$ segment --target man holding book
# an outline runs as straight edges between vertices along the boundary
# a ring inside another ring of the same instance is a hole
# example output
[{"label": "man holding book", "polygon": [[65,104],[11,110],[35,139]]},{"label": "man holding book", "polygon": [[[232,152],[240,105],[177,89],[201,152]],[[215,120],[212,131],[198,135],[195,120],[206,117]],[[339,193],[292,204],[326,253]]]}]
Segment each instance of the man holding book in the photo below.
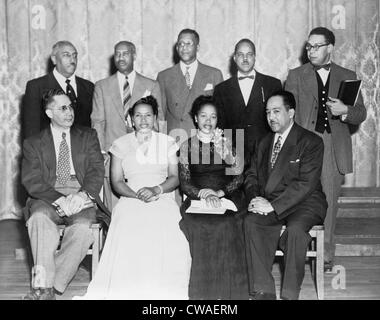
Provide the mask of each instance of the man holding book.
[{"label": "man holding book", "polygon": [[321,179],[322,185],[327,198],[328,209],[325,221],[325,270],[332,270],[335,248],[334,233],[337,210],[337,204],[345,174],[353,172],[352,157],[352,145],[351,138],[352,126],[357,126],[366,119],[366,110],[359,90],[356,101],[350,105],[343,103],[342,99],[338,99],[338,92],[342,81],[358,79],[355,73],[332,62],[331,57],[335,43],[335,37],[332,31],[323,27],[316,27],[310,33],[306,45],[307,56],[310,62],[290,71],[286,80],[285,89],[293,93],[296,99],[297,106],[296,111],[296,122],[305,128],[315,132],[324,140],[324,155]]}]

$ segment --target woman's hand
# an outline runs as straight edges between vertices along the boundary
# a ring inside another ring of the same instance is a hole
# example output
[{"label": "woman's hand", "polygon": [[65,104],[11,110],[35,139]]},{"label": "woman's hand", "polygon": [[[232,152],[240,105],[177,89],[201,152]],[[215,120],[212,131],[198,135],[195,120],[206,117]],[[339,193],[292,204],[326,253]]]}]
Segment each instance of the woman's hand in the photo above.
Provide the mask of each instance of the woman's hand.
[{"label": "woman's hand", "polygon": [[158,196],[157,195],[155,191],[155,187],[143,187],[136,192],[137,198],[145,202],[149,202],[158,199],[154,197]]},{"label": "woman's hand", "polygon": [[198,197],[201,199],[206,199],[209,195],[213,195],[218,196],[217,194],[218,193],[213,190],[208,188],[204,188],[206,189],[201,189],[198,194]]},{"label": "woman's hand", "polygon": [[206,197],[206,204],[211,207],[216,208],[222,207],[221,206],[221,201],[219,197],[215,195],[210,195]]}]

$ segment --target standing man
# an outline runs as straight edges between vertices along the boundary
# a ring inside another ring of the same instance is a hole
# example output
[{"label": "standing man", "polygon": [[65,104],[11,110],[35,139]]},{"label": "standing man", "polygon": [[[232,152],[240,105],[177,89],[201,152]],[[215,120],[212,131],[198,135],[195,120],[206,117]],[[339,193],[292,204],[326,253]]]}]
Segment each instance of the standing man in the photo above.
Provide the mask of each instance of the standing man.
[{"label": "standing man", "polygon": [[[51,89],[44,96],[44,106],[46,114],[51,120],[50,126],[24,141],[22,167],[22,182],[30,196],[26,204],[25,215],[34,263],[32,274],[32,291],[23,298],[29,300],[50,300],[55,299],[55,292],[63,293],[76,272],[88,249],[94,241],[90,227],[96,220],[98,214],[108,225],[110,214],[99,199],[99,192],[103,184],[104,174],[103,157],[101,153],[96,131],[90,128],[72,126],[74,121],[74,113],[70,99],[61,89]],[[59,251],[57,251],[60,238],[58,224],[65,224],[66,228]],[[97,206],[104,211],[97,210]]]},{"label": "standing man", "polygon": [[321,180],[323,189],[327,196],[328,208],[325,223],[325,271],[332,270],[335,251],[335,241],[334,236],[336,217],[338,208],[337,204],[345,174],[353,172],[352,155],[352,144],[349,125],[358,125],[366,119],[366,110],[360,93],[355,106],[348,106],[337,98],[339,88],[342,80],[357,79],[356,73],[331,62],[331,57],[335,43],[335,36],[331,31],[323,27],[317,27],[310,32],[306,47],[307,54],[310,62],[290,71],[286,81],[285,89],[293,93],[295,97],[297,106],[296,113],[296,120],[301,126],[318,134],[324,141],[324,156]]},{"label": "standing man", "polygon": [[[201,95],[212,95],[215,86],[224,79],[220,70],[203,64],[197,60],[197,53],[199,49],[199,35],[195,30],[189,29],[184,29],[179,33],[176,46],[176,49],[180,59],[179,63],[159,73],[157,79],[160,85],[162,96],[164,114],[167,122],[167,133],[177,139],[182,135],[183,139],[186,132],[187,138],[191,136],[191,129],[195,129],[193,121],[189,113],[194,100]],[[176,129],[181,129],[185,131],[175,130]]]},{"label": "standing man", "polygon": [[[235,46],[234,54],[233,58],[238,70],[237,74],[216,86],[214,95],[217,105],[221,110],[222,116],[222,127],[225,129],[232,129],[235,135],[237,129],[244,129],[244,144],[246,152],[246,159],[251,159],[256,143],[260,141],[270,130],[265,117],[265,103],[267,98],[274,92],[282,88],[281,81],[276,78],[259,73],[254,69],[256,56],[256,51],[254,43],[248,39],[241,39]],[[237,142],[234,135],[232,141]]]},{"label": "standing man", "polygon": [[[92,127],[96,129],[103,155],[108,158],[108,151],[113,141],[126,134],[134,131],[128,111],[131,106],[138,100],[145,96],[153,95],[159,103],[159,111],[158,118],[162,128],[163,114],[161,105],[161,94],[158,82],[148,78],[138,73],[134,69],[134,63],[136,59],[136,47],[132,42],[126,41],[119,41],[114,48],[114,61],[118,71],[111,76],[100,81],[96,82],[93,100],[93,110],[91,116]],[[104,200],[107,207],[112,210],[118,199],[112,192],[109,179],[109,163],[107,160],[104,188]],[[155,124],[156,130],[160,124]]]},{"label": "standing man", "polygon": [[87,127],[91,126],[90,116],[92,109],[92,99],[94,87],[93,83],[75,75],[77,64],[77,50],[71,42],[67,41],[58,41],[52,48],[51,59],[55,67],[53,71],[42,77],[28,81],[23,101],[22,113],[23,137],[27,138],[39,132],[43,129],[49,126],[50,122],[43,108],[42,96],[50,89],[60,89],[64,90],[71,101],[74,110],[75,118],[75,123]]},{"label": "standing man", "polygon": [[[273,94],[268,100],[266,108],[267,121],[273,132],[265,136],[258,145],[250,168],[247,172],[244,186],[248,202],[248,214],[244,219],[244,228],[248,261],[249,288],[250,294],[254,300],[276,300],[275,284],[271,271],[278,245],[284,253],[285,267],[281,295],[282,299],[298,299],[304,275],[306,254],[311,238],[308,232],[314,225],[322,224],[326,214],[327,202],[321,186],[320,177],[322,169],[323,155],[323,140],[315,134],[301,127],[294,122],[295,110],[296,105],[294,97],[290,92],[280,91]],[[282,225],[286,225],[286,229],[280,237]]]}]

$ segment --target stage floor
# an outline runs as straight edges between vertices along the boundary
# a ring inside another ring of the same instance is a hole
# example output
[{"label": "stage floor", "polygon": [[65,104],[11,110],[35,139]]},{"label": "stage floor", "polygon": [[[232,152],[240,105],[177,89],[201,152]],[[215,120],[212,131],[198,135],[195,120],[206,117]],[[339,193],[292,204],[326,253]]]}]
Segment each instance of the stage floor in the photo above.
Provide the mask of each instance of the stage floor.
[{"label": "stage floor", "polygon": [[[336,257],[336,273],[325,274],[325,300],[359,300],[363,299],[374,300],[380,300],[380,257]],[[2,220],[0,223],[0,300],[18,300],[29,291],[30,277],[28,260],[23,254],[26,250],[15,250],[25,248],[28,240],[23,226],[18,220]],[[90,262],[87,257],[82,263],[76,275],[62,296],[57,296],[57,300],[70,300],[74,295],[84,295],[90,279],[89,267]],[[316,300],[317,297],[309,266],[307,266],[304,280],[300,296],[300,300]],[[273,269],[273,274],[276,280],[277,292],[279,295],[280,281],[280,272],[279,263],[275,263]]]}]

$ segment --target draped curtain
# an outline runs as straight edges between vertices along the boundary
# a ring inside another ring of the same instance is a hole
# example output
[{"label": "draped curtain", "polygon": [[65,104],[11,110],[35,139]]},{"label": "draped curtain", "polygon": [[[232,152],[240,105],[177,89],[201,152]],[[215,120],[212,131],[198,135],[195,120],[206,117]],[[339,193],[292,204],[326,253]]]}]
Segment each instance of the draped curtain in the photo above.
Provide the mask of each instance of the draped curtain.
[{"label": "draped curtain", "polygon": [[94,82],[111,74],[113,47],[117,41],[124,39],[134,42],[137,48],[136,70],[154,79],[159,71],[173,65],[173,50],[178,32],[184,27],[195,28],[201,34],[199,60],[221,69],[226,80],[231,75],[231,57],[236,41],[247,36],[255,42],[257,49],[256,70],[277,77],[284,81],[290,68],[296,67],[303,63],[304,55],[303,47],[309,31],[319,25],[332,29],[337,37],[333,59],[336,63],[354,70],[363,81],[362,90],[368,113],[367,119],[352,138],[354,151],[354,173],[347,176],[345,185],[355,187],[380,187],[380,129],[379,22],[380,0],[374,0],[215,0],[13,0],[0,0],[0,219],[20,216],[24,200],[20,179],[21,144],[20,139],[20,102],[28,80],[45,74],[48,70],[51,47],[56,41],[65,39],[73,42],[79,52],[77,74]]}]

